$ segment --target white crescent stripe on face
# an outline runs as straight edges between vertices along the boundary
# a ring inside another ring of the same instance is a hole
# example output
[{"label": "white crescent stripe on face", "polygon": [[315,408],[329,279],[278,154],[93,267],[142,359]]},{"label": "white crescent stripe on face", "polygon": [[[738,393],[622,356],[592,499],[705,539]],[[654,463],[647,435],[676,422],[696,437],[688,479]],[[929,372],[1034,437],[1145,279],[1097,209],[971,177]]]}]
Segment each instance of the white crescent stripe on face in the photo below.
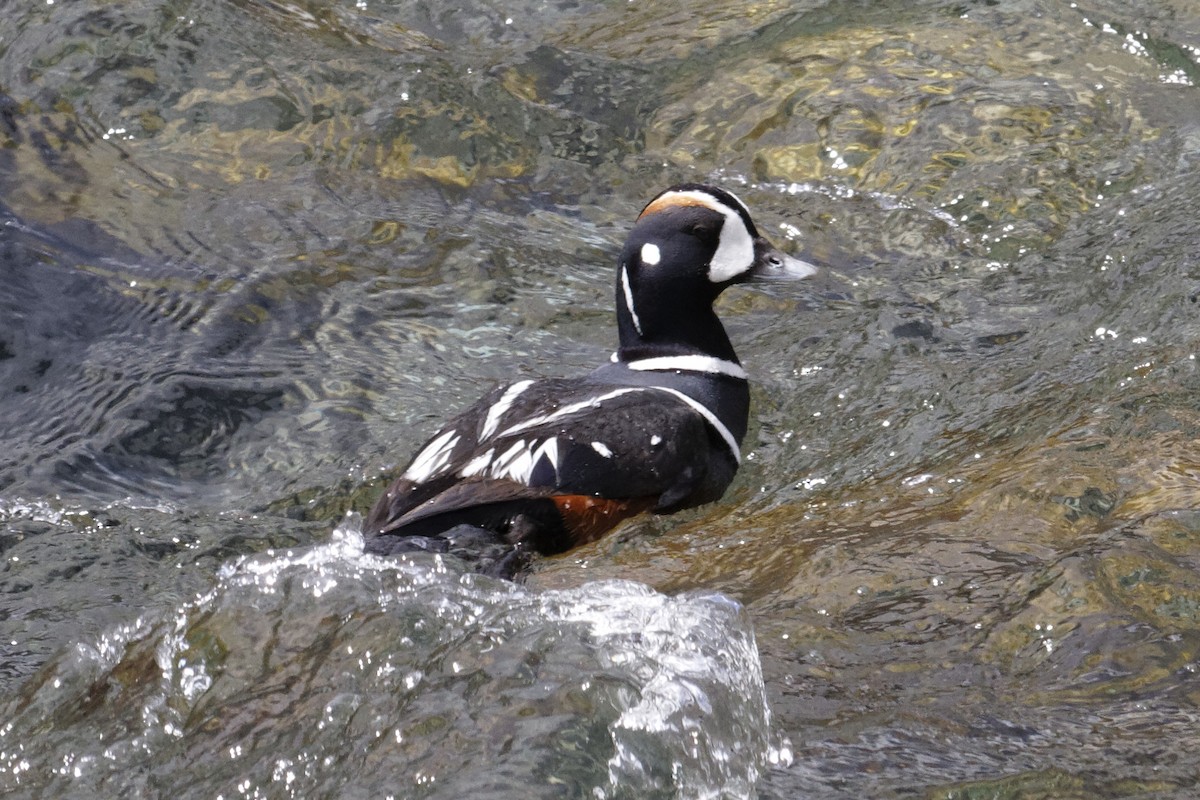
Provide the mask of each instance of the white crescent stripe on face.
[{"label": "white crescent stripe on face", "polygon": [[535,381],[529,380],[523,380],[508,387],[494,405],[489,408],[480,434],[480,442],[493,434],[497,428],[501,418],[511,407],[515,400]]},{"label": "white crescent stripe on face", "polygon": [[725,222],[721,230],[718,247],[709,266],[708,277],[714,283],[723,283],[733,279],[749,271],[753,265],[755,256],[753,241],[740,216],[726,208],[724,212]]},{"label": "white crescent stripe on face", "polygon": [[[724,283],[748,271],[754,263],[754,247],[753,240],[740,213],[706,192],[693,190],[667,192],[648,206],[647,210],[659,205],[668,206],[677,199],[683,204],[701,206],[722,214],[725,220],[720,233],[718,247],[708,267],[708,278],[715,283]],[[749,216],[743,201],[730,194],[744,212]]]},{"label": "white crescent stripe on face", "polygon": [[642,371],[676,371],[699,372],[711,374],[720,374],[741,379],[748,379],[748,375],[742,366],[734,362],[703,355],[686,355],[682,356],[669,356],[641,359],[625,364],[631,369]]}]

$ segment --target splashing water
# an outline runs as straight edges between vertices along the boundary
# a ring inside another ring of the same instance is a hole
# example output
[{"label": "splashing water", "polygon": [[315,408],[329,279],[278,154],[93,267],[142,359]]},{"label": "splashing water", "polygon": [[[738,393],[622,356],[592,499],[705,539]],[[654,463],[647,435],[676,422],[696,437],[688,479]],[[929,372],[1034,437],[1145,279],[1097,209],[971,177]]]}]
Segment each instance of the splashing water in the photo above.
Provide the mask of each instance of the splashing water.
[{"label": "splashing water", "polygon": [[609,580],[570,590],[541,592],[459,571],[436,555],[387,560],[365,555],[354,519],[320,547],[240,558],[222,567],[212,590],[158,617],[148,613],[54,659],[5,706],[0,734],[0,787],[59,795],[221,797],[305,797],[356,794],[405,797],[559,796],[628,797],[746,797],[764,765],[782,751],[770,741],[769,716],[754,635],[740,604],[713,593],[668,597],[636,583]]}]

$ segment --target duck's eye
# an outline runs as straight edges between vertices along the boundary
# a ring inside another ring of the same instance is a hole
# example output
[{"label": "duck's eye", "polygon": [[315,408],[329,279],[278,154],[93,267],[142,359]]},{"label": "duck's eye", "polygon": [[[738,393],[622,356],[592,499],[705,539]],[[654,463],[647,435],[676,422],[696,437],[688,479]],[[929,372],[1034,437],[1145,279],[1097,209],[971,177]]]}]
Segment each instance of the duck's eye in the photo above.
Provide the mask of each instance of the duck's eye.
[{"label": "duck's eye", "polygon": [[782,258],[778,255],[772,254],[767,258],[768,264],[774,267],[781,267],[784,263]]}]

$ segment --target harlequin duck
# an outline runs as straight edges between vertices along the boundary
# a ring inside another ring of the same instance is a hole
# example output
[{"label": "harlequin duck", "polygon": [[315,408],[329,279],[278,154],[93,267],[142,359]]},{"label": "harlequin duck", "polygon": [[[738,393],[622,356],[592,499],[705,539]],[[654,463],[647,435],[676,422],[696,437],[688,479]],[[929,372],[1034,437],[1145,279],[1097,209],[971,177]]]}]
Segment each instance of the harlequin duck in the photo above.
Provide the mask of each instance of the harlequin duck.
[{"label": "harlequin duck", "polygon": [[579,378],[524,380],[498,387],[436,432],[373,507],[364,524],[368,552],[387,554],[416,550],[450,551],[476,562],[476,569],[510,578],[534,553],[557,554],[598,538],[628,516],[647,511],[666,514],[718,500],[735,476],[748,420],[748,377],[711,305],[726,287],[757,278],[803,278],[815,273],[815,267],[776,251],[758,232],[745,205],[730,192],[707,185],[682,184],[663,191],[644,207],[620,255],[616,279],[616,309],[619,345],[610,362]]}]

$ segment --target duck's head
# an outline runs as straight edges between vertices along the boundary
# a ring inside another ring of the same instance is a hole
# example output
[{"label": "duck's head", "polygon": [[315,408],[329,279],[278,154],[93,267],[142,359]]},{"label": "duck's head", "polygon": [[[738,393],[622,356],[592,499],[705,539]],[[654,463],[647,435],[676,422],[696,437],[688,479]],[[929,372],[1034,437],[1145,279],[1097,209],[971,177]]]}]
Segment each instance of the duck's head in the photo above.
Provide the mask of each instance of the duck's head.
[{"label": "duck's head", "polygon": [[622,358],[648,354],[695,352],[734,360],[732,348],[710,306],[722,291],[731,285],[757,279],[803,279],[818,272],[815,266],[780,252],[759,233],[745,204],[730,192],[705,184],[683,184],[671,187],[653,198],[642,210],[621,254],[617,278],[616,299]]}]

